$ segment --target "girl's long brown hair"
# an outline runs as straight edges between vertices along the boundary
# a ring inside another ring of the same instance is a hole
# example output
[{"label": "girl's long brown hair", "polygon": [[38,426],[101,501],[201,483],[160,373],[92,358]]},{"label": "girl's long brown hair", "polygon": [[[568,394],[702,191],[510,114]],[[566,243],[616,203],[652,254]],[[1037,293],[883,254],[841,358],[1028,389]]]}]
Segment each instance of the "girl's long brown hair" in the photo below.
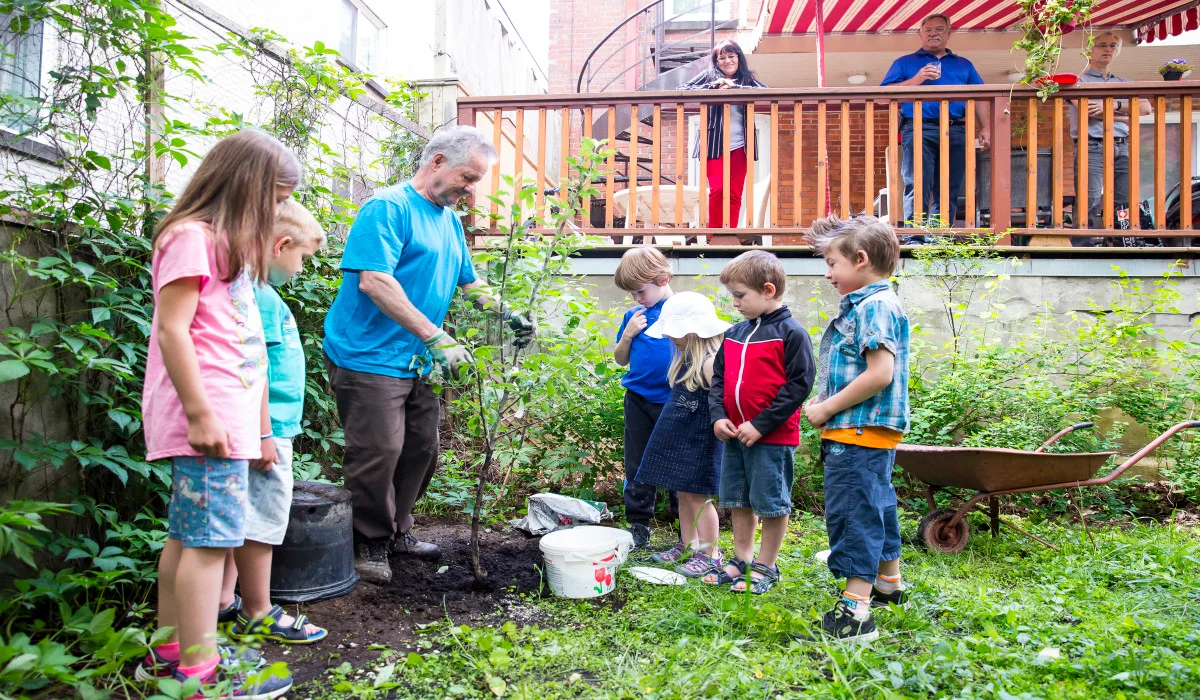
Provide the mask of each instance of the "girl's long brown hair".
[{"label": "girl's long brown hair", "polygon": [[301,182],[301,168],[295,156],[278,140],[261,131],[244,130],[220,140],[207,154],[178,199],[176,205],[157,226],[153,238],[156,249],[164,234],[174,225],[190,221],[203,221],[212,225],[219,244],[227,245],[226,267],[221,272],[221,279],[229,283],[246,269],[256,281],[266,282],[266,255],[273,238],[276,209],[276,187],[297,188]]}]

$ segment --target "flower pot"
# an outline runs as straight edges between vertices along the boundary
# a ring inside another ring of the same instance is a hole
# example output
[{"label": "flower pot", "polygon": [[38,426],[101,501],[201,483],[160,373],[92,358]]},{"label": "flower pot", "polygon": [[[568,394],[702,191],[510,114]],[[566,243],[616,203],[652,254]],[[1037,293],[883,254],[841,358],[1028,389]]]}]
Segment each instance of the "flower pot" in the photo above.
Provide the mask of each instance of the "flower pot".
[{"label": "flower pot", "polygon": [[[1077,20],[1072,20],[1058,25],[1061,35],[1065,35],[1071,33],[1077,27]],[[1036,22],[1044,4],[1043,2],[1039,2],[1032,8],[1031,17]],[[1045,35],[1050,25],[1044,25],[1039,23],[1035,25],[1041,33]]]},{"label": "flower pot", "polygon": [[341,596],[353,589],[359,578],[353,566],[354,551],[352,521],[351,493],[332,484],[296,481],[288,526],[283,543],[274,547],[270,586],[271,600],[286,602],[310,602]]},{"label": "flower pot", "polygon": [[1169,81],[1177,81],[1182,80],[1184,73],[1180,72],[1172,71],[1163,74],[1163,79]]}]

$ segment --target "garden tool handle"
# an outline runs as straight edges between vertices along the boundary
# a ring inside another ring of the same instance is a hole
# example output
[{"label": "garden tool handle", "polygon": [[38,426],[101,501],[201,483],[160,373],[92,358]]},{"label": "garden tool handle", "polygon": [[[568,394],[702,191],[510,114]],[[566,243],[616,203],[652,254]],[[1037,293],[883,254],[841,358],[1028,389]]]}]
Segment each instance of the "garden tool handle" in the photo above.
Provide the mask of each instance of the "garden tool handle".
[{"label": "garden tool handle", "polygon": [[1153,452],[1163,443],[1182,430],[1196,428],[1200,428],[1200,421],[1185,421],[1175,424],[1104,477],[1084,482],[1080,485],[1097,485],[1107,483],[1115,479],[1130,467],[1136,464]]},{"label": "garden tool handle", "polygon": [[1088,429],[1094,427],[1094,423],[1090,421],[1086,421],[1072,425],[1060,431],[1051,437],[1037,449],[1033,451],[1039,453],[1043,451],[1062,437],[1077,430]]}]

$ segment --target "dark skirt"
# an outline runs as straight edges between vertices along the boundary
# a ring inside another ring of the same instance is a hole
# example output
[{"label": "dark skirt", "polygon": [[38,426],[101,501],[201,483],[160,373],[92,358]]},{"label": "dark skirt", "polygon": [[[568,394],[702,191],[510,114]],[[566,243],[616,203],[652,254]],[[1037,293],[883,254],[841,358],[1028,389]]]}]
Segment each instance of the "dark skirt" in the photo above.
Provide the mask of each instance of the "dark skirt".
[{"label": "dark skirt", "polygon": [[687,493],[710,495],[718,493],[720,468],[724,445],[714,436],[709,416],[707,390],[689,391],[680,383],[673,390],[652,432],[636,476],[638,482]]}]

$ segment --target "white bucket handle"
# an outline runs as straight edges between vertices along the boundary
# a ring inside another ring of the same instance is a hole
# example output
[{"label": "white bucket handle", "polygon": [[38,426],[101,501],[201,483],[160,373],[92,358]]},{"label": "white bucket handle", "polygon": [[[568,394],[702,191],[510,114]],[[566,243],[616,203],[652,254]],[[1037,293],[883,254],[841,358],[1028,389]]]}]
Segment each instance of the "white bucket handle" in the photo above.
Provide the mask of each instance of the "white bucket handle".
[{"label": "white bucket handle", "polygon": [[[608,546],[603,549],[591,552],[569,552],[562,555],[563,561],[580,562],[593,562],[600,556],[608,556],[612,550]],[[619,564],[623,563],[624,559],[628,552],[628,548],[622,548],[618,546],[614,563]]]}]

